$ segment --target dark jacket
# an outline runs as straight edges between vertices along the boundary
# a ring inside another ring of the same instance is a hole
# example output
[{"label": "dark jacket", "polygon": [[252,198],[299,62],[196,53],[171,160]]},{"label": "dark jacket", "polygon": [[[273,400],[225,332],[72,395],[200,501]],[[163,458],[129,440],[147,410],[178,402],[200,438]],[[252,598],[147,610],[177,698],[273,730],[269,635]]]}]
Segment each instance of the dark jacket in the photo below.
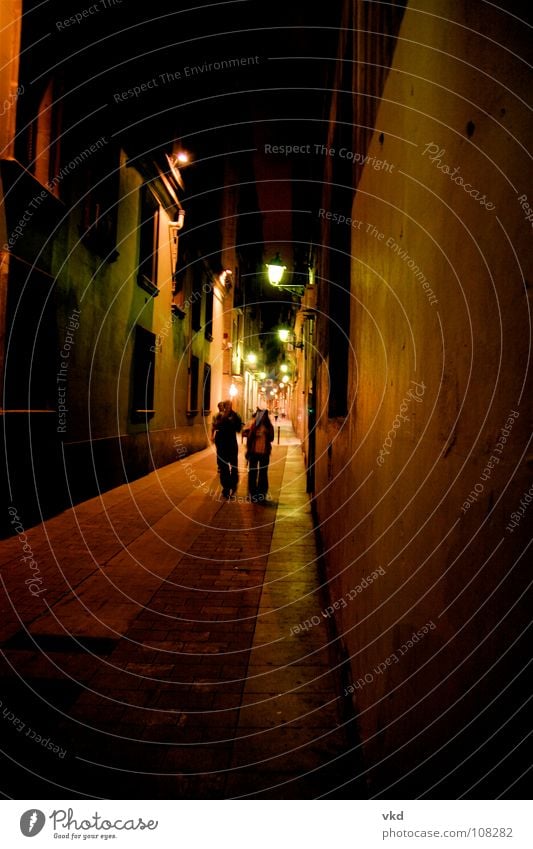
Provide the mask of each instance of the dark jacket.
[{"label": "dark jacket", "polygon": [[236,412],[232,411],[228,414],[221,414],[217,415],[213,423],[213,428],[215,432],[214,440],[217,448],[225,448],[233,445],[237,446],[236,434],[240,432],[242,427],[242,420]]}]

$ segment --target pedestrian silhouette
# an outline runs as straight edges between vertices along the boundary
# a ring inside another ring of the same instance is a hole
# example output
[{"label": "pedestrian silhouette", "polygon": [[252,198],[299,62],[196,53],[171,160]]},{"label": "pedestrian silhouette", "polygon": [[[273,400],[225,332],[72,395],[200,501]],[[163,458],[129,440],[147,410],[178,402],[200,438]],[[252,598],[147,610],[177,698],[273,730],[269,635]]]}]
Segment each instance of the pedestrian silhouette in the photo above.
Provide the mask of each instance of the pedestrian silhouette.
[{"label": "pedestrian silhouette", "polygon": [[218,404],[219,413],[214,417],[212,425],[212,432],[217,454],[217,463],[222,491],[222,496],[226,498],[235,493],[238,485],[238,451],[237,434],[242,430],[242,421],[239,415],[232,408],[232,402],[228,400]]}]

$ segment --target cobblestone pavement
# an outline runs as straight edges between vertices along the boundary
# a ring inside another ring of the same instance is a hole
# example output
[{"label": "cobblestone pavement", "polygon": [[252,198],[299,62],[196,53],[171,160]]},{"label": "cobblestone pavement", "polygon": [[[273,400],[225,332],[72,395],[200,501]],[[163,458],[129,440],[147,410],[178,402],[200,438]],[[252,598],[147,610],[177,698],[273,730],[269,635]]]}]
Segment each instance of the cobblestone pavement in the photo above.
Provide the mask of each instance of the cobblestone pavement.
[{"label": "cobblestone pavement", "polygon": [[[0,624],[0,690],[4,795],[19,798],[268,798],[365,797],[365,786],[352,735],[353,724],[343,715],[340,680],[325,617],[319,615],[325,604],[301,450],[288,425],[282,425],[281,444],[274,445],[270,468],[270,499],[261,505],[246,500],[244,467],[237,496],[229,502],[220,498],[213,451],[208,449],[82,504],[34,528],[17,527],[18,535],[1,543],[2,617]],[[314,615],[321,623],[295,634],[290,630]]]}]

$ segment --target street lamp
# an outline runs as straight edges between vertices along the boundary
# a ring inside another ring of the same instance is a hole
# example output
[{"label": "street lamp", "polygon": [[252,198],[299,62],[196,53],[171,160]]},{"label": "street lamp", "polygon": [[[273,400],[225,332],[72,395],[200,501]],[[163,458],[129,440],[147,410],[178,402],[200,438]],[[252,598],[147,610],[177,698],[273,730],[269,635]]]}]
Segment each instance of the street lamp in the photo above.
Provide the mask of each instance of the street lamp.
[{"label": "street lamp", "polygon": [[279,252],[266,264],[269,281],[273,286],[280,286],[286,266],[284,265]]},{"label": "street lamp", "polygon": [[279,338],[282,343],[286,343],[290,341],[294,348],[303,349],[304,345],[303,342],[295,342],[295,337],[293,332],[286,328],[280,328],[278,331]]},{"label": "street lamp", "polygon": [[249,365],[254,366],[257,362],[257,357],[258,356],[253,353],[249,353],[246,358]]},{"label": "street lamp", "polygon": [[305,286],[301,285],[290,285],[282,284],[282,278],[287,267],[284,264],[279,252],[277,252],[275,256],[268,262],[266,264],[267,271],[270,284],[276,287],[290,292],[301,297],[304,293]]}]

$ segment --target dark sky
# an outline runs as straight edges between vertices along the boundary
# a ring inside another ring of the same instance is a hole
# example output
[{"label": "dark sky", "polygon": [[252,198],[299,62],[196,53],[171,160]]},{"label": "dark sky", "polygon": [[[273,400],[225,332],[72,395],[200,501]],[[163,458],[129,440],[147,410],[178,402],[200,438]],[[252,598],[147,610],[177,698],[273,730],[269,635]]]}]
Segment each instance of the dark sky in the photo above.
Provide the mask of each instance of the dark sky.
[{"label": "dark sky", "polygon": [[[281,209],[311,209],[318,204],[323,156],[264,156],[264,145],[308,144],[310,148],[325,140],[329,88],[336,54],[342,1],[334,0],[318,5],[293,0],[265,2],[249,0],[209,3],[156,0],[141,5],[133,0],[31,0],[25,3],[21,71],[26,91],[21,103],[31,117],[50,74],[55,74],[60,83],[55,95],[62,108],[62,157],[65,161],[103,133],[118,139],[131,157],[147,155],[178,141],[195,156],[192,167],[184,171],[185,189],[182,200],[187,210],[188,230],[191,224],[210,221],[210,199],[216,208],[215,192],[222,189],[224,157],[239,166],[241,178],[250,180],[250,187],[242,191],[242,202]],[[293,238],[312,239],[306,222],[316,216],[277,212],[268,217],[268,212],[261,217],[266,241],[278,238],[291,245],[285,251],[291,256]],[[241,235],[244,241],[258,237],[256,222],[242,218]],[[279,310],[274,303],[272,323],[278,321]],[[270,290],[273,300],[280,295]]]},{"label": "dark sky", "polygon": [[[99,0],[95,3],[50,0],[44,3],[26,2],[23,75],[38,84],[53,67],[62,71],[66,84],[66,98],[82,112],[90,107],[107,109],[114,128],[128,135],[163,141],[173,133],[195,138],[195,148],[212,146],[213,127],[264,118],[276,122],[280,138],[288,130],[283,118],[292,122],[318,117],[324,110],[323,82],[333,63],[315,57],[334,57],[341,3],[337,0],[317,6],[302,2],[267,3],[246,0],[218,3],[180,3],[159,0],[141,5],[130,0]],[[217,145],[233,145],[235,137],[244,131],[229,128],[217,130]],[[99,9],[81,20],[65,23],[93,6]],[[124,95],[130,88],[145,86],[135,97]],[[238,68],[225,65],[236,60],[240,63]]]}]

